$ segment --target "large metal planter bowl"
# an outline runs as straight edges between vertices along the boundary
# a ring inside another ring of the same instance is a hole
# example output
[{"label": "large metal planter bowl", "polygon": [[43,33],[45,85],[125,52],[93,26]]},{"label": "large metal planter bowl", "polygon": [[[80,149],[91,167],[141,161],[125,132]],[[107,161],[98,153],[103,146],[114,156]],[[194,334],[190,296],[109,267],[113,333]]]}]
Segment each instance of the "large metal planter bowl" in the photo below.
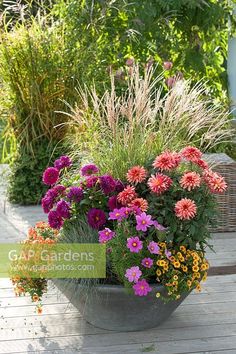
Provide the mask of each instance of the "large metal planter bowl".
[{"label": "large metal planter bowl", "polygon": [[174,311],[181,303],[188,294],[184,295],[178,300],[165,303],[159,298],[155,297],[157,292],[164,294],[166,289],[162,286],[158,285],[153,286],[153,290],[147,296],[141,297],[128,293],[124,287],[119,285],[103,285],[92,287],[89,292],[84,290],[78,281],[70,279],[53,279],[54,283],[80,312],[85,320],[95,326],[104,329],[120,331],[131,331],[142,330],[152,328],[157,326],[164,322]]}]

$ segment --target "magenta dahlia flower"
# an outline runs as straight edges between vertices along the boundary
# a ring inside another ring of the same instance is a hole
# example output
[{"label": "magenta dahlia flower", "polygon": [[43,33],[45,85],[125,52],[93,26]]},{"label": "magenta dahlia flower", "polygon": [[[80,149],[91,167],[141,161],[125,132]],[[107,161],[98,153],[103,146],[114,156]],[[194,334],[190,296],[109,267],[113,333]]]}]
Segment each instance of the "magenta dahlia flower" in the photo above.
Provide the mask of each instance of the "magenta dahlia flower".
[{"label": "magenta dahlia flower", "polygon": [[51,228],[56,229],[60,229],[63,225],[63,219],[58,215],[57,211],[50,211],[48,215],[48,222]]},{"label": "magenta dahlia flower", "polygon": [[127,248],[129,248],[130,252],[137,253],[143,248],[143,244],[141,240],[140,240],[138,236],[134,236],[136,237],[131,237],[127,239]]},{"label": "magenta dahlia flower", "polygon": [[135,295],[140,296],[146,296],[150,291],[151,293],[152,288],[149,285],[145,279],[143,279],[137,282],[137,283],[133,285],[133,288],[135,292]]},{"label": "magenta dahlia flower", "polygon": [[94,164],[86,164],[88,165],[84,165],[81,169],[80,172],[82,176],[90,176],[98,173],[99,172],[99,168]]},{"label": "magenta dahlia flower", "polygon": [[108,175],[102,175],[104,176],[100,176],[99,181],[100,179],[100,184],[101,188],[105,195],[109,195],[111,193],[115,191],[116,186],[116,182],[113,178],[112,176]]},{"label": "magenta dahlia flower", "polygon": [[99,236],[99,242],[101,243],[105,243],[112,239],[115,235],[115,232],[110,230],[109,228],[105,228],[104,230],[98,232]]},{"label": "magenta dahlia flower", "polygon": [[62,218],[63,218],[67,219],[70,218],[70,204],[67,202],[63,200],[61,200],[57,203],[56,210],[57,214]]},{"label": "magenta dahlia flower", "polygon": [[151,215],[148,215],[144,212],[143,211],[140,215],[136,215],[136,223],[137,221],[136,229],[137,231],[141,231],[146,232],[149,226],[150,227],[153,223],[151,219]]},{"label": "magenta dahlia flower", "polygon": [[64,169],[62,168],[70,167],[72,165],[72,161],[71,160],[68,156],[64,155],[62,156],[54,162],[54,167],[58,169],[59,170]]},{"label": "magenta dahlia flower", "polygon": [[111,196],[108,201],[108,206],[111,212],[112,211],[115,209],[121,208],[123,206],[118,202],[117,197],[118,196]]},{"label": "magenta dahlia flower", "polygon": [[85,184],[87,188],[92,188],[99,182],[99,178],[96,176],[91,176],[86,179],[86,183]]},{"label": "magenta dahlia flower", "polygon": [[49,167],[44,171],[43,176],[43,183],[47,185],[51,185],[55,184],[58,180],[59,176],[59,170],[54,167]]},{"label": "magenta dahlia flower", "polygon": [[100,229],[106,222],[106,216],[104,212],[100,209],[93,208],[88,211],[87,218],[88,223],[92,228],[96,229]]},{"label": "magenta dahlia flower", "polygon": [[71,188],[70,186],[69,192],[67,194],[68,199],[71,201],[78,203],[83,199],[83,189],[80,187],[76,186],[72,186]]},{"label": "magenta dahlia flower", "polygon": [[126,270],[126,272],[125,276],[128,280],[129,282],[133,282],[137,283],[137,282],[142,274],[142,273],[138,266],[134,266]]},{"label": "magenta dahlia flower", "polygon": [[153,241],[151,241],[148,246],[148,249],[151,254],[158,254],[160,253],[160,249],[158,245],[159,244]]},{"label": "magenta dahlia flower", "polygon": [[148,258],[144,258],[141,263],[145,268],[151,268],[153,264],[153,260],[151,258],[147,257]]},{"label": "magenta dahlia flower", "polygon": [[44,213],[47,213],[45,214],[49,213],[49,211],[53,208],[54,204],[54,200],[52,198],[45,196],[44,196],[41,201],[41,203]]}]

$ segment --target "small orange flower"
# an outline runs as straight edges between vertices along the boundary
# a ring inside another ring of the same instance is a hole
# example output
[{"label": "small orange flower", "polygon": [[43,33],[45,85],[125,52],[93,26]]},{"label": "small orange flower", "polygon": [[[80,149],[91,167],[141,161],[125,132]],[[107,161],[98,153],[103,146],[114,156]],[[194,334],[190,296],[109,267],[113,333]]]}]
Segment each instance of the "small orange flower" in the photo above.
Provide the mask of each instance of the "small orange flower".
[{"label": "small orange flower", "polygon": [[128,182],[133,183],[140,183],[144,181],[147,176],[147,172],[144,167],[136,166],[135,166],[130,169],[129,170],[127,174],[127,178]]}]

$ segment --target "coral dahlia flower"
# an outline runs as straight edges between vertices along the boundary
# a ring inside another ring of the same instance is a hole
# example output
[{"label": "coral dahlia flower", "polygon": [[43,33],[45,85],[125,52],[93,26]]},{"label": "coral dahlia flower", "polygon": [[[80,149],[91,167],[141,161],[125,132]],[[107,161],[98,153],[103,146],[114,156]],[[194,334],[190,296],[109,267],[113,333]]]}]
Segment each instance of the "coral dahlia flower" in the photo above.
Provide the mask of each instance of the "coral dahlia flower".
[{"label": "coral dahlia flower", "polygon": [[163,174],[157,174],[151,176],[148,181],[148,185],[152,192],[159,194],[161,194],[168,190],[172,184],[173,182],[171,178]]},{"label": "coral dahlia flower", "polygon": [[129,207],[137,206],[135,207],[137,207],[143,212],[147,211],[148,207],[148,203],[147,200],[146,200],[142,198],[136,198],[129,203]]},{"label": "coral dahlia flower", "polygon": [[140,183],[144,181],[147,175],[147,172],[144,167],[136,166],[135,166],[128,170],[127,177],[128,182],[133,183]]},{"label": "coral dahlia flower", "polygon": [[118,202],[119,202],[123,205],[128,205],[133,199],[137,198],[137,194],[134,187],[132,186],[127,186],[123,191],[119,193],[117,198]]},{"label": "coral dahlia flower", "polygon": [[190,191],[195,188],[200,186],[201,182],[201,177],[198,173],[194,172],[188,172],[184,174],[180,180],[180,184],[182,188],[186,189],[189,191]]},{"label": "coral dahlia flower", "polygon": [[177,217],[183,220],[183,219],[187,219],[187,220],[191,219],[195,217],[197,211],[197,207],[194,201],[190,199],[184,198],[183,198],[175,204],[175,213]]},{"label": "coral dahlia flower", "polygon": [[178,166],[181,160],[181,155],[175,152],[170,152],[166,151],[168,152],[163,152],[163,153],[157,156],[153,163],[153,166],[156,168],[160,169],[161,171],[166,170],[168,171]]},{"label": "coral dahlia flower", "polygon": [[199,161],[197,160],[201,159],[202,155],[201,151],[198,148],[190,146],[186,146],[181,152],[182,157],[189,161],[194,162]]},{"label": "coral dahlia flower", "polygon": [[212,172],[205,175],[205,180],[212,193],[223,193],[225,192],[227,188],[227,184],[225,181],[224,177],[215,172]]}]

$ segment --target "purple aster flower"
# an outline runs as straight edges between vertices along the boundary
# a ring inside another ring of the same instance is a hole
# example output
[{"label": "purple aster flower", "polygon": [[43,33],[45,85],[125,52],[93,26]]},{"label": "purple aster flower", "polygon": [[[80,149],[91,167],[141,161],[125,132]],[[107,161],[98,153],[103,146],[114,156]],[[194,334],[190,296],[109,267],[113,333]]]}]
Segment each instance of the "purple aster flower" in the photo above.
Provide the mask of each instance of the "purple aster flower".
[{"label": "purple aster flower", "polygon": [[60,229],[63,225],[63,219],[58,215],[57,211],[50,211],[48,215],[48,222],[51,228],[56,229]]},{"label": "purple aster flower", "polygon": [[169,250],[165,249],[165,254],[166,256],[170,261],[171,253]]},{"label": "purple aster flower", "polygon": [[122,208],[118,209],[115,209],[111,212],[109,212],[109,219],[107,220],[119,220],[119,221],[123,219],[124,215],[123,214]]},{"label": "purple aster flower", "polygon": [[136,215],[136,223],[137,221],[136,230],[139,231],[147,231],[148,227],[150,227],[152,224],[151,215],[147,215],[147,214],[143,212],[139,215]]},{"label": "purple aster flower", "polygon": [[149,249],[150,253],[154,254],[158,254],[160,253],[160,249],[158,245],[159,244],[153,241],[151,241],[148,246],[148,251]]},{"label": "purple aster flower", "polygon": [[45,196],[44,196],[41,201],[41,203],[44,213],[49,213],[49,212],[53,207],[54,206],[54,202],[52,198]]},{"label": "purple aster flower", "polygon": [[151,293],[152,288],[149,285],[145,279],[143,279],[137,282],[137,283],[133,285],[133,288],[135,292],[135,295],[140,296],[146,296],[150,291]]},{"label": "purple aster flower", "polygon": [[142,273],[138,266],[134,266],[126,270],[126,272],[125,277],[127,278],[129,282],[133,282],[137,283],[139,279],[142,274]]},{"label": "purple aster flower", "polygon": [[69,192],[67,194],[68,199],[71,201],[78,203],[82,200],[83,196],[83,189],[81,187],[73,186],[71,188],[70,186]]},{"label": "purple aster flower", "polygon": [[138,236],[134,237],[131,237],[127,239],[127,248],[129,248],[130,252],[137,253],[143,248],[143,244],[141,240],[140,240]]},{"label": "purple aster flower", "polygon": [[108,175],[102,175],[104,176],[100,176],[100,184],[101,188],[104,193],[104,194],[108,195],[114,191],[116,187],[116,182],[113,178],[112,176]]},{"label": "purple aster flower", "polygon": [[106,222],[106,216],[104,212],[100,209],[93,208],[88,211],[87,218],[88,223],[92,228],[96,229],[100,229]]},{"label": "purple aster flower", "polygon": [[156,221],[154,220],[153,219],[152,224],[157,230],[161,231],[165,231],[167,229],[162,225],[160,224]]},{"label": "purple aster flower", "polygon": [[115,236],[115,232],[111,231],[109,228],[105,228],[104,230],[98,232],[99,236],[99,242],[101,243],[105,243],[110,240]]},{"label": "purple aster flower", "polygon": [[43,178],[42,179],[44,184],[48,185],[52,185],[56,183],[58,180],[59,176],[59,172],[56,168],[52,167],[48,167],[44,172],[43,174]]},{"label": "purple aster flower", "polygon": [[60,217],[68,219],[69,217],[70,219],[70,204],[67,202],[63,200],[60,200],[57,204],[56,209],[57,213]]},{"label": "purple aster flower", "polygon": [[54,162],[54,167],[58,169],[59,170],[60,170],[66,167],[70,167],[72,165],[72,161],[71,160],[68,156],[64,155],[62,156]]},{"label": "purple aster flower", "polygon": [[111,212],[112,211],[115,209],[120,208],[123,206],[118,202],[117,197],[118,196],[111,196],[108,201],[108,206]]},{"label": "purple aster flower", "polygon": [[87,164],[89,165],[85,165],[81,168],[80,172],[82,176],[90,176],[98,173],[99,172],[99,168],[94,164]]},{"label": "purple aster flower", "polygon": [[86,179],[86,183],[85,184],[87,188],[92,188],[98,183],[99,179],[97,176],[91,176]]},{"label": "purple aster flower", "polygon": [[144,258],[141,263],[144,267],[149,268],[151,268],[153,264],[153,260],[150,258]]},{"label": "purple aster flower", "polygon": [[119,193],[120,192],[124,190],[125,187],[124,184],[119,180],[114,181],[116,182],[115,191]]}]

